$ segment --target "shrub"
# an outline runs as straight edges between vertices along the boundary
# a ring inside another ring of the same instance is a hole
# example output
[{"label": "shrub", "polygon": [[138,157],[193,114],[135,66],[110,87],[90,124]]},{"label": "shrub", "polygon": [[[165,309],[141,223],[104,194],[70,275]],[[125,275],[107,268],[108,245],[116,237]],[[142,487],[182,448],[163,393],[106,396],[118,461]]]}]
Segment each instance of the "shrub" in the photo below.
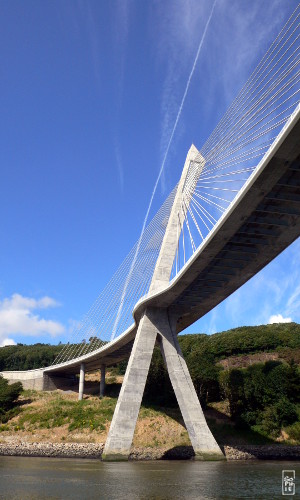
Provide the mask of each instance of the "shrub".
[{"label": "shrub", "polygon": [[298,367],[293,363],[287,364],[276,361],[269,361],[264,364],[260,363],[250,366],[246,369],[235,369],[222,372],[219,377],[220,382],[224,396],[228,398],[231,416],[238,424],[256,425],[260,425],[263,431],[273,436],[279,435],[281,428],[296,421],[298,417],[296,403],[299,399],[299,391],[300,379]]},{"label": "shrub", "polygon": [[8,381],[1,376],[0,377],[0,410],[5,411],[9,410],[13,406],[15,402],[18,398],[23,389],[21,382],[17,382],[9,385]]},{"label": "shrub", "polygon": [[236,369],[231,369],[233,370],[225,371],[220,373],[220,382],[224,396],[228,399],[231,417],[235,419],[239,418],[245,409],[245,403],[244,380],[244,374],[242,370]]},{"label": "shrub", "polygon": [[288,425],[293,423],[298,420],[297,406],[285,397],[282,397],[274,405],[276,410],[277,420],[280,427]]},{"label": "shrub", "polygon": [[289,426],[285,429],[290,438],[298,442],[300,442],[300,422],[298,421]]},{"label": "shrub", "polygon": [[294,423],[297,419],[297,409],[295,405],[286,398],[282,396],[276,403],[269,407],[265,409],[262,415],[261,425],[262,429],[268,433],[273,436],[278,436],[282,427]]},{"label": "shrub", "polygon": [[13,415],[13,408],[19,396],[22,391],[22,385],[19,381],[10,385],[7,380],[0,376],[0,421],[4,423],[8,421]]}]

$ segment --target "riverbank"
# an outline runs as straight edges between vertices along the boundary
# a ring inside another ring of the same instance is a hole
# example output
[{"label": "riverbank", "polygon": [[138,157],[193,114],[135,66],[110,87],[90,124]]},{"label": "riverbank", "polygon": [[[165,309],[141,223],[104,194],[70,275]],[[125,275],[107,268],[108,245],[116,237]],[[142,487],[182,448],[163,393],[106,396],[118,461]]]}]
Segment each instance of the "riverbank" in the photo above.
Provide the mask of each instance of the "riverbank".
[{"label": "riverbank", "polygon": [[[0,455],[5,456],[73,458],[101,459],[104,443],[30,443],[23,442],[14,444],[0,444]],[[224,446],[223,450],[227,460],[300,460],[300,446],[272,445],[243,445],[241,446]],[[186,460],[193,459],[194,453],[191,446],[178,446],[171,449],[163,448],[144,448],[138,447],[132,448],[129,459],[132,460]]]},{"label": "riverbank", "polygon": [[[21,397],[18,413],[5,424],[0,425],[0,455],[13,456],[72,458],[93,458],[100,460],[116,402],[116,397],[106,397],[100,400],[98,397],[90,395],[78,404],[78,395],[72,392],[64,393],[60,391],[48,392],[25,391]],[[171,459],[186,460],[194,458],[193,450],[179,410],[175,408],[161,408],[142,406],[139,415],[132,446],[130,460],[156,460]],[[300,459],[300,443],[286,442],[288,436],[282,436],[282,441],[276,443],[254,431],[237,429],[226,413],[226,407],[209,407],[204,411],[211,430],[228,460],[275,459]]]}]

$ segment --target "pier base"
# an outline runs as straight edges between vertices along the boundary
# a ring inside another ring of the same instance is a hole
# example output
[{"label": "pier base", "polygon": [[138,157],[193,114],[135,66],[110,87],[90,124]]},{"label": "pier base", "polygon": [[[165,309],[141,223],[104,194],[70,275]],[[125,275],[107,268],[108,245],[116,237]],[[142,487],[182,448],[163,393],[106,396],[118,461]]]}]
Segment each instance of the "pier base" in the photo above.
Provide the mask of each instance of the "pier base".
[{"label": "pier base", "polygon": [[102,457],[103,460],[127,460],[129,455],[137,419],[140,407],[156,339],[158,339],[174,391],[197,459],[206,460],[217,460],[224,459],[224,455],[215,440],[207,424],[177,339],[176,332],[172,330],[167,311],[161,309],[147,308],[140,322],[120,393],[112,421]]}]

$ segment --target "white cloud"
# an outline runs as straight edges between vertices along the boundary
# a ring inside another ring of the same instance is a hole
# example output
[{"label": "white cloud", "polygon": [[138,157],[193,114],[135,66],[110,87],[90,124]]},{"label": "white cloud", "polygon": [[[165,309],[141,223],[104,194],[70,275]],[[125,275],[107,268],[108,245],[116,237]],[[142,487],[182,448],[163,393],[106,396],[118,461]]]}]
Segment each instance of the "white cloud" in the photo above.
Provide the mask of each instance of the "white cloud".
[{"label": "white cloud", "polygon": [[210,319],[206,332],[208,334],[213,334],[217,332],[217,326],[216,321],[217,323],[217,318],[218,314],[216,309],[217,308],[213,309]]},{"label": "white cloud", "polygon": [[[206,2],[200,2],[196,0],[176,0],[171,4],[160,2],[154,2],[151,9],[150,22],[153,45],[155,53],[154,55],[159,75],[163,75],[163,80],[159,83],[162,90],[160,99],[161,117],[160,152],[162,160],[165,165],[160,179],[162,192],[166,192],[167,184],[169,163],[176,150],[176,141],[172,140],[176,130],[176,140],[181,137],[186,124],[180,116],[184,103],[190,80],[195,70],[199,69],[198,58],[202,44],[206,38],[206,28],[210,31],[211,27],[206,26],[207,22],[214,9],[216,1]],[[170,153],[166,162],[166,151]],[[196,67],[193,67],[193,60]]]},{"label": "white cloud", "polygon": [[116,113],[114,121],[114,149],[116,165],[121,193],[124,193],[124,167],[121,153],[120,128],[120,117],[122,105],[125,73],[127,54],[128,38],[131,20],[131,16],[134,15],[133,8],[133,4],[127,0],[117,0],[114,11],[114,35],[113,39],[114,45],[115,67],[116,75],[115,81],[116,89],[116,96],[115,101]]},{"label": "white cloud", "polygon": [[0,338],[0,347],[2,347],[10,345],[16,345],[16,343],[13,339],[9,338],[4,338],[1,340]]},{"label": "white cloud", "polygon": [[289,314],[296,313],[299,311],[300,307],[300,285],[298,285],[290,296],[287,302],[287,310]]},{"label": "white cloud", "polygon": [[[273,0],[273,2],[265,3],[263,15],[262,16],[261,2],[255,1],[248,4],[239,0],[218,0],[218,14],[219,12],[217,36],[214,46],[215,52],[213,62],[217,62],[217,71],[221,77],[224,93],[224,97],[230,102],[240,88],[241,84],[244,84],[257,63],[257,57],[264,54],[283,25],[283,20],[287,19],[289,9],[285,12],[282,0]],[[270,18],[270,22],[265,21]]]},{"label": "white cloud", "polygon": [[101,63],[101,48],[99,45],[99,41],[97,19],[93,11],[92,5],[88,2],[80,1],[78,5],[80,14],[85,23],[86,33],[89,41],[90,47],[90,53],[95,76],[96,81],[100,89],[101,88],[102,82],[102,75],[103,69]]},{"label": "white cloud", "polygon": [[7,345],[14,345],[16,341],[8,336],[27,335],[31,336],[46,335],[53,337],[64,333],[65,329],[61,323],[40,317],[35,311],[59,306],[59,303],[50,297],[47,296],[37,299],[26,297],[16,293],[11,296],[0,301],[0,346]]},{"label": "white cloud", "polygon": [[126,56],[127,52],[128,38],[130,26],[130,18],[133,14],[132,9],[133,5],[127,0],[117,0],[116,4],[115,13],[114,35],[115,49],[115,54],[117,66],[118,76],[117,80],[118,90],[118,94],[117,98],[118,102],[118,107],[120,108],[122,102],[123,94],[124,74],[125,72]]},{"label": "white cloud", "polygon": [[14,309],[15,310],[26,309],[30,310],[39,309],[45,309],[51,307],[56,307],[60,305],[57,301],[47,296],[41,298],[37,300],[32,298],[24,297],[22,295],[15,293],[10,298],[6,298],[0,301],[0,310],[10,310]]},{"label": "white cloud", "polygon": [[[266,50],[282,23],[282,0],[276,0],[266,7],[273,21],[266,25],[265,18],[261,16],[261,3],[257,1],[250,7],[238,1],[217,0],[211,24],[207,33],[208,41],[204,45],[197,69],[197,87],[207,95],[205,99],[199,97],[200,109],[194,95],[193,106],[195,117],[216,115],[216,99],[219,107],[225,111],[252,71],[258,56]],[[155,54],[156,65],[164,80],[160,83],[161,89],[161,132],[160,153],[163,158],[168,144],[188,74],[214,1],[199,2],[199,0],[175,0],[171,2],[153,2],[150,12],[150,26]],[[182,116],[169,156],[175,157],[176,146],[185,128],[186,116]],[[161,178],[162,193],[166,191],[169,166],[167,162]],[[200,139],[196,136],[193,140],[198,148],[202,145],[196,141]],[[209,85],[204,84],[204,80],[209,81]]]},{"label": "white cloud", "polygon": [[272,315],[269,319],[268,324],[287,323],[289,323],[293,320],[292,319],[291,317],[285,317],[285,318],[280,314],[276,314],[278,315]]}]

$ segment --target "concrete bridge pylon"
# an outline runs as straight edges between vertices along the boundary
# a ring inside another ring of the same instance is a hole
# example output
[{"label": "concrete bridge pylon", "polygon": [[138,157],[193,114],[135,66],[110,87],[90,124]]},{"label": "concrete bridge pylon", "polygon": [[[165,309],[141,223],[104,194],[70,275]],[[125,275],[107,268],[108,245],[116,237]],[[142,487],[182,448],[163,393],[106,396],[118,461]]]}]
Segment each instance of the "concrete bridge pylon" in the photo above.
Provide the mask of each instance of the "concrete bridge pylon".
[{"label": "concrete bridge pylon", "polygon": [[[129,455],[139,411],[143,395],[155,343],[159,344],[168,373],[197,459],[208,460],[222,460],[224,456],[209,428],[206,421],[190,375],[178,342],[176,327],[177,322],[176,309],[153,307],[146,307],[140,320],[131,354],[103,453],[102,460],[127,460]],[[179,239],[178,224],[182,226],[184,216],[182,212],[183,196],[186,209],[192,196],[194,188],[205,165],[205,161],[194,145],[192,145],[187,156],[179,183],[166,230],[150,286],[149,293],[161,290],[168,285]]]}]

